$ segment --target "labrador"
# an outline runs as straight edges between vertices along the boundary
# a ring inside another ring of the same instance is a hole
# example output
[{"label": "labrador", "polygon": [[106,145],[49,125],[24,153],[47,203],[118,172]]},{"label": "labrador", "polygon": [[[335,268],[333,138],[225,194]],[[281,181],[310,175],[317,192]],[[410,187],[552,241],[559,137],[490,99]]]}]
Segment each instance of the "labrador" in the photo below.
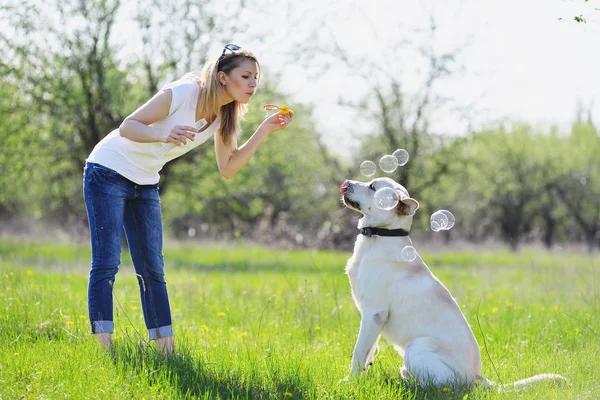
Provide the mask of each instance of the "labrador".
[{"label": "labrador", "polygon": [[[472,330],[454,298],[438,278],[434,275],[415,251],[410,258],[402,255],[414,250],[409,234],[415,212],[420,204],[410,196],[406,188],[389,178],[378,178],[366,183],[346,180],[340,188],[345,206],[363,214],[358,223],[359,233],[356,240],[353,254],[346,264],[346,273],[349,277],[353,299],[361,315],[360,329],[352,357],[351,375],[359,375],[372,364],[378,340],[381,335],[396,348],[403,359],[403,365],[400,371],[402,378],[423,385],[447,386],[452,385],[477,385],[494,386],[493,382],[482,377],[480,349]],[[376,191],[388,187],[396,193],[398,202],[394,208],[378,207]],[[507,387],[521,387],[545,380],[566,382],[564,377],[554,374],[542,374],[502,386]]]}]

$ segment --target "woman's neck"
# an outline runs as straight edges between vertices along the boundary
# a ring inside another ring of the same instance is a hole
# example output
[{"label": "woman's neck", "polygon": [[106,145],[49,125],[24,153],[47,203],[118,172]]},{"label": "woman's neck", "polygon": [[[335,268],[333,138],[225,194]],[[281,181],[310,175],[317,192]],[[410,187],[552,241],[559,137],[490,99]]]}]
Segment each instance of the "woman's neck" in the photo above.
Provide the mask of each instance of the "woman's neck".
[{"label": "woman's neck", "polygon": [[220,108],[234,101],[234,99],[228,94],[225,93],[224,95],[219,95],[218,101],[219,107]]},{"label": "woman's neck", "polygon": [[[200,88],[198,95],[196,110],[196,120],[205,119],[209,122],[215,121],[217,115],[216,113],[212,113],[207,110],[206,103],[206,99],[205,88],[199,84]],[[219,111],[223,106],[235,101],[235,100],[224,91],[221,92],[225,92],[219,94],[217,103]]]}]

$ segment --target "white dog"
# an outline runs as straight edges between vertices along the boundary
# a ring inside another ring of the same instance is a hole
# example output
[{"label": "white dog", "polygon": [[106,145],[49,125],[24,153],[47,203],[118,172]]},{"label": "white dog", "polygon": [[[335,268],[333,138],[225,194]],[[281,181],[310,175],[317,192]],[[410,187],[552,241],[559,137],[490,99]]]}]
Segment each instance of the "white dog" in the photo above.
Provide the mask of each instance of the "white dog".
[{"label": "white dog", "polygon": [[[371,365],[379,337],[383,335],[397,350],[403,358],[404,364],[400,372],[403,379],[413,379],[422,385],[470,385],[478,382],[490,387],[494,383],[481,376],[481,362],[479,346],[465,317],[448,290],[432,273],[418,255],[414,261],[405,261],[402,256],[402,249],[413,244],[408,234],[411,228],[413,216],[419,205],[403,186],[388,178],[379,178],[366,183],[345,180],[340,189],[345,206],[363,214],[358,224],[360,232],[355,243],[354,252],[346,266],[355,303],[361,314],[360,330],[352,358],[351,373],[356,376]],[[400,200],[397,206],[389,211],[375,207],[374,194],[383,187],[390,187],[398,194]],[[523,386],[546,379],[557,381],[567,381],[561,375],[543,374],[504,386]]]}]

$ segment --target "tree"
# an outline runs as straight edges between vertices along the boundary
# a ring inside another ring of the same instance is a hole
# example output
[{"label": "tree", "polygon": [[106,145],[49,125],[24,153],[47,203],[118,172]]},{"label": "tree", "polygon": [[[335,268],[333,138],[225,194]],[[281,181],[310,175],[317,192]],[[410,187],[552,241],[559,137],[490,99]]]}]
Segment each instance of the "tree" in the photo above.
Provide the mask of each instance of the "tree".
[{"label": "tree", "polygon": [[[138,5],[138,22],[143,25],[141,61],[117,59],[118,48],[114,43],[116,17],[122,5],[119,0],[52,0],[41,5],[30,1],[8,3],[0,8],[0,16],[10,24],[0,35],[0,51],[7,56],[0,61],[3,82],[18,88],[19,104],[26,103],[27,112],[34,114],[24,118],[33,120],[36,134],[30,138],[29,146],[36,145],[35,161],[38,166],[36,173],[43,176],[39,181],[44,188],[34,197],[43,216],[68,226],[85,219],[79,177],[88,154],[100,140],[118,126],[127,115],[157,91],[158,82],[167,78],[178,77],[195,62],[204,63],[208,49],[205,45],[212,39],[218,39],[213,31],[233,26],[242,29],[244,25],[236,20],[226,23],[229,14],[206,11],[211,4],[196,5],[191,2],[160,2],[148,1]],[[167,186],[169,166],[162,172],[165,179],[163,190]],[[4,135],[19,135],[23,131],[5,130]],[[178,34],[183,26],[185,35]],[[142,69],[135,67],[141,63]]]},{"label": "tree", "polygon": [[[46,4],[42,7],[30,2],[14,3],[2,10],[10,16],[11,25],[0,41],[0,50],[12,55],[1,63],[5,73],[2,80],[18,85],[20,101],[25,102],[37,131],[28,142],[38,149],[33,160],[36,164],[40,187],[35,198],[43,216],[69,226],[84,219],[80,179],[73,180],[73,176],[80,176],[87,155],[99,140],[117,126],[123,118],[123,110],[129,108],[135,92],[126,78],[126,74],[118,69],[109,41],[119,5],[118,1],[57,1],[52,4]],[[68,26],[60,21],[71,21]]]},{"label": "tree", "polygon": [[[436,184],[449,166],[441,164],[449,160],[441,157],[431,174],[424,169],[431,165],[427,160],[442,143],[441,135],[436,135],[430,128],[430,119],[436,110],[449,104],[451,100],[439,94],[435,87],[439,82],[457,73],[461,69],[457,62],[465,45],[459,46],[448,51],[439,51],[436,45],[437,24],[434,18],[430,17],[428,28],[423,39],[423,32],[418,33],[414,40],[406,39],[396,43],[389,38],[378,40],[386,43],[385,54],[377,58],[353,55],[338,42],[333,35],[328,42],[329,49],[320,50],[342,62],[350,75],[359,79],[368,89],[365,97],[355,102],[340,99],[341,104],[354,110],[358,116],[362,116],[371,122],[374,127],[360,142],[360,146],[351,159],[351,166],[337,175],[358,176],[358,167],[363,160],[368,159],[377,163],[382,155],[390,154],[398,148],[405,148],[410,154],[410,161],[390,175],[417,196],[427,187]],[[411,54],[414,65],[422,66],[424,71],[419,74],[422,80],[416,89],[412,92],[408,90],[401,68],[402,61],[398,54]],[[330,168],[340,171],[340,164],[332,164]]]},{"label": "tree", "polygon": [[[39,123],[29,111],[29,105],[21,98],[20,88],[16,83],[5,80],[0,80],[0,139],[2,146],[0,153],[0,218],[6,219],[19,214],[28,213],[31,217],[36,211],[28,207],[37,194],[32,190],[37,178],[37,169],[36,156],[41,149],[38,145],[38,141],[32,140],[38,132]],[[4,72],[0,72],[1,75],[5,76]]]},{"label": "tree", "polygon": [[546,136],[534,133],[530,125],[516,124],[508,128],[502,127],[493,131],[484,131],[473,135],[470,151],[471,160],[468,166],[469,172],[469,187],[464,189],[471,191],[482,200],[478,208],[487,214],[488,221],[500,234],[503,240],[515,251],[523,239],[533,231],[535,222],[544,204],[543,199],[548,190],[548,183],[554,181],[556,170],[549,155],[552,150]]},{"label": "tree", "polygon": [[598,245],[597,241],[600,237],[600,160],[598,156],[600,149],[600,136],[597,129],[590,118],[585,122],[580,119],[572,126],[571,134],[565,141],[565,145],[556,153],[562,165],[561,175],[553,182],[552,187],[560,200],[565,206],[569,215],[573,218],[577,227],[582,231],[590,253]]}]

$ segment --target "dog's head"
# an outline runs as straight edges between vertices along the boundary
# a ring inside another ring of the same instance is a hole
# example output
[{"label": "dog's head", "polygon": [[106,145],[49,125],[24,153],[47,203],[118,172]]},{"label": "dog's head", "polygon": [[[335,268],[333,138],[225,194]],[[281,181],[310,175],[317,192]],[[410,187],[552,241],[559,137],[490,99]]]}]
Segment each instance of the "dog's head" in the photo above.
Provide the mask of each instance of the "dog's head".
[{"label": "dog's head", "polygon": [[[344,204],[349,208],[359,212],[365,216],[359,220],[358,227],[380,227],[390,229],[399,229],[410,230],[413,216],[419,206],[418,202],[410,197],[408,191],[401,185],[389,178],[383,177],[367,182],[362,182],[346,180],[341,186],[340,190]],[[392,188],[398,195],[399,199],[398,205],[390,210],[385,210],[377,207],[374,196],[377,191],[386,187]]]}]

